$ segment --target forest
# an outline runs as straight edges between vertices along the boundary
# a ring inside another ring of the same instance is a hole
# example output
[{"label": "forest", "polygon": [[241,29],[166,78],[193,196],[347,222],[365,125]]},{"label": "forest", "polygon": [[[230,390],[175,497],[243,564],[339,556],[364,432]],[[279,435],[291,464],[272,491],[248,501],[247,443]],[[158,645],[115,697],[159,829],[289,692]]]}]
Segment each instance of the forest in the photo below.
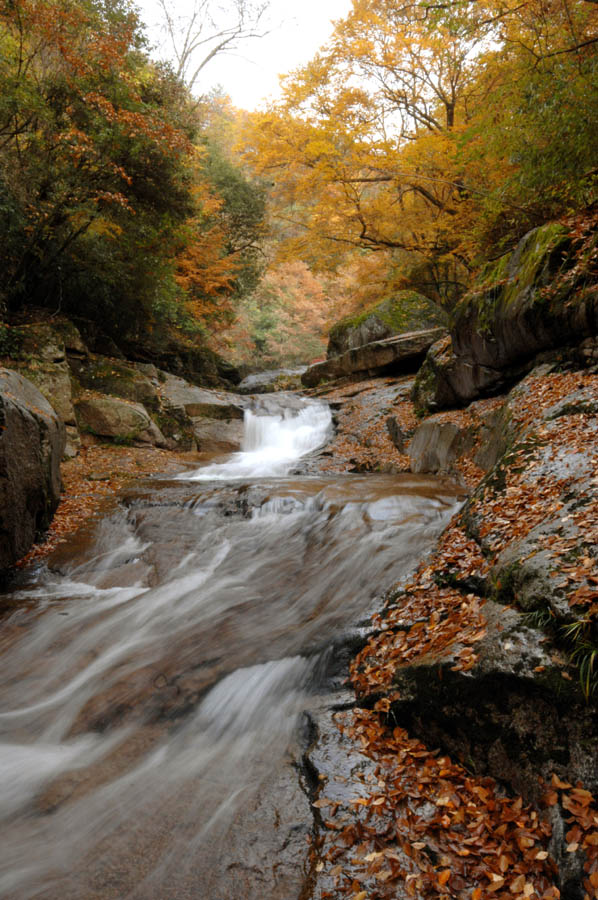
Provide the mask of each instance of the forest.
[{"label": "forest", "polygon": [[0,0],[0,779],[0,895],[7,900],[225,900],[598,900],[598,0],[353,0],[312,59],[283,75],[275,98],[244,110],[208,79],[211,63],[265,37],[275,0],[190,0],[187,8],[160,0],[162,45],[132,0]]},{"label": "forest", "polygon": [[597,4],[588,0],[509,0],[401,3],[394,0],[356,0],[348,17],[336,22],[330,40],[307,65],[284,76],[281,97],[257,113],[236,109],[219,90],[202,94],[172,64],[154,60],[136,9],[122,0],[4,0],[0,20],[0,237],[4,268],[0,291],[2,315],[7,325],[39,311],[64,314],[101,329],[131,355],[149,359],[168,340],[204,346],[239,364],[258,360],[263,367],[308,361],[324,354],[326,333],[334,322],[408,287],[450,310],[523,235],[543,222],[559,220],[570,229],[581,267],[594,265],[588,242],[596,223],[598,152]]}]

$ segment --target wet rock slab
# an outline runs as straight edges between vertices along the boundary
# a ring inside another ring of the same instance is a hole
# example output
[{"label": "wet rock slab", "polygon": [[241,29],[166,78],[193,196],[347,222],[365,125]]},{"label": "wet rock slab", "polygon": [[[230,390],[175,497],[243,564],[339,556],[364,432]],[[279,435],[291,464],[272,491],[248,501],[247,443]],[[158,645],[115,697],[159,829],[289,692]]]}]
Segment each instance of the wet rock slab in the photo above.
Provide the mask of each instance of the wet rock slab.
[{"label": "wet rock slab", "polygon": [[311,365],[300,378],[305,387],[314,387],[324,381],[330,381],[348,376],[358,376],[365,378],[392,371],[398,373],[416,372],[428,349],[446,333],[445,328],[434,328],[412,332],[374,342],[349,350],[337,357],[333,357],[324,362]]}]

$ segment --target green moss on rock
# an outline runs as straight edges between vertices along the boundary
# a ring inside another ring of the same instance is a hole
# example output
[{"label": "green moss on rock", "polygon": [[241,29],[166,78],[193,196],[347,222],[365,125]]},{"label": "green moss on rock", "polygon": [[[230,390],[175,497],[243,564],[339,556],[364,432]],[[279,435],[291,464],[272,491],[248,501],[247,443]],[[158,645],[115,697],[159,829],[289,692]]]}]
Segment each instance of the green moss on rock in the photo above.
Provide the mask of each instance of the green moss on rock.
[{"label": "green moss on rock", "polygon": [[88,359],[74,362],[73,367],[82,386],[88,389],[140,403],[151,409],[157,409],[159,405],[157,392],[149,379],[135,368],[118,360],[99,356],[93,356]]},{"label": "green moss on rock", "polygon": [[405,290],[385,299],[355,316],[347,318],[331,327],[329,337],[328,356],[335,356],[370,342],[399,334],[447,324],[447,313],[427,297],[414,291]]}]

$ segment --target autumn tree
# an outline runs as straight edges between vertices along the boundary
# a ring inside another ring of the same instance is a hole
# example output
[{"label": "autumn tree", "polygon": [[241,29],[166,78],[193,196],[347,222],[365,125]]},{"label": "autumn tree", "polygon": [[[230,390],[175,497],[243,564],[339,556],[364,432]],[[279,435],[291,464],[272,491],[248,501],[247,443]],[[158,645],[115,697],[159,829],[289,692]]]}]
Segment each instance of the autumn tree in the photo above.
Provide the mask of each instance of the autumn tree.
[{"label": "autumn tree", "polygon": [[584,114],[582,97],[594,105],[596,7],[582,0],[492,0],[436,4],[390,0],[355,0],[350,16],[337,24],[330,42],[308,66],[286,77],[284,99],[264,114],[255,116],[246,137],[246,152],[258,171],[271,179],[286,253],[325,267],[335,266],[354,247],[385,255],[394,284],[411,284],[449,306],[466,289],[472,269],[494,239],[513,241],[542,218],[590,200],[596,163],[595,134],[588,133],[594,117]]},{"label": "autumn tree", "polygon": [[223,161],[208,145],[194,98],[169,69],[152,63],[144,53],[139,22],[125,3],[105,4],[95,0],[6,0],[0,7],[0,244],[4,264],[0,297],[9,315],[36,306],[96,321],[106,331],[130,342],[155,331],[160,322],[192,332],[201,316],[201,304],[209,297],[225,306],[228,297],[254,286],[257,271],[255,242],[264,205],[259,189],[251,187],[231,162]]},{"label": "autumn tree", "polygon": [[237,302],[257,286],[263,267],[261,241],[264,232],[265,194],[262,186],[247,179],[239,167],[225,157],[219,147],[205,137],[196,153],[197,161],[196,183],[194,188],[195,215],[188,220],[180,233],[182,246],[176,257],[177,272],[176,281],[185,293],[185,304],[195,318],[211,331],[221,332],[234,319]]},{"label": "autumn tree", "polygon": [[222,348],[238,362],[260,368],[279,368],[308,362],[325,354],[327,341],[326,336],[330,307],[325,279],[315,277],[304,262],[294,261],[271,266],[255,290],[244,298],[238,307],[235,321],[223,336]]},{"label": "autumn tree", "polygon": [[101,4],[18,0],[2,5],[0,24],[2,102],[0,110],[0,173],[8,225],[0,240],[6,241],[3,292],[7,306],[14,310],[24,303],[43,306],[76,306],[82,295],[104,284],[109,291],[112,277],[117,284],[121,302],[127,289],[140,293],[136,301],[131,294],[126,303],[133,315],[136,303],[143,307],[143,266],[149,267],[164,251],[158,249],[166,219],[181,220],[191,211],[184,164],[190,136],[190,124],[184,121],[184,99],[169,75],[150,65],[139,52],[137,22],[124,6],[111,5],[108,12]]}]

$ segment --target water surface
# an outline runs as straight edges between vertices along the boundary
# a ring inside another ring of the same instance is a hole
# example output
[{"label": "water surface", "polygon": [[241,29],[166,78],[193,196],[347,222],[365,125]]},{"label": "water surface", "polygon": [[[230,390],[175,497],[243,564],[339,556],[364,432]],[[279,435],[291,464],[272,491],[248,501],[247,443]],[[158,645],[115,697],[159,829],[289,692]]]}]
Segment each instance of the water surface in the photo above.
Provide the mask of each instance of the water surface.
[{"label": "water surface", "polygon": [[264,786],[286,768],[285,790],[289,790],[289,757],[301,716],[329,665],[333,646],[352,623],[361,621],[381,592],[416,564],[457,506],[456,493],[432,479],[412,476],[366,475],[300,477],[288,474],[302,457],[324,443],[331,433],[328,407],[294,398],[276,398],[247,411],[244,451],[176,479],[142,483],[88,537],[56,555],[48,568],[32,577],[12,597],[18,604],[0,632],[2,711],[0,715],[0,896],[7,898],[101,898],[257,900],[275,895],[256,874],[271,828]]}]

